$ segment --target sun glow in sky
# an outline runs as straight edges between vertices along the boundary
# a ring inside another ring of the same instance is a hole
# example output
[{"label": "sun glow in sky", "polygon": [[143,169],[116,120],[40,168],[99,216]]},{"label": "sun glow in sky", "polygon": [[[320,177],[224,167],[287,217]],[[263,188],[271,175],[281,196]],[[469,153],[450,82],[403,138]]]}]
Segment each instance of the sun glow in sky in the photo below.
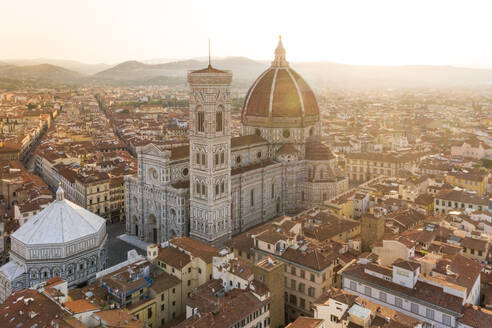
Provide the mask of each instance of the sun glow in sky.
[{"label": "sun glow in sky", "polygon": [[452,1],[354,0],[322,1],[299,0],[294,1],[252,0],[200,0],[137,0],[131,1],[111,0],[2,0],[0,16],[0,59],[14,59],[49,58],[78,60],[90,63],[116,63],[127,60],[145,60],[158,58],[183,59],[207,55],[207,38],[212,38],[212,55],[217,56],[243,56],[255,59],[272,60],[278,34],[282,34],[288,61],[328,61],[352,64],[398,65],[407,64],[434,64],[492,68],[492,1]]}]

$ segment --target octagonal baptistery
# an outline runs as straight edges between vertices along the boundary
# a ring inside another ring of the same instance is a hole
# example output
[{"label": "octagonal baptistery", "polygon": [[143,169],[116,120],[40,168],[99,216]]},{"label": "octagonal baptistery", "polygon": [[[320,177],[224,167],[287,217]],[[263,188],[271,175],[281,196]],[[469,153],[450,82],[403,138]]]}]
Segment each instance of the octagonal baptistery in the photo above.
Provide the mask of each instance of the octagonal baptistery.
[{"label": "octagonal baptistery", "polygon": [[298,145],[303,145],[308,137],[320,135],[320,118],[318,104],[313,92],[307,83],[297,72],[290,68],[285,56],[285,51],[280,37],[275,53],[275,58],[270,68],[263,72],[250,88],[246,96],[242,111],[243,135],[259,134],[273,146],[275,151],[283,144],[290,143],[297,145],[298,150],[303,151]]},{"label": "octagonal baptistery", "polygon": [[[80,284],[95,278],[96,273],[105,267],[107,255],[106,244],[107,237],[106,230],[106,221],[102,218],[87,210],[65,199],[64,192],[60,187],[56,194],[56,200],[30,219],[11,235],[11,244],[10,261],[0,268],[0,287],[1,293],[11,294],[10,292],[26,288],[54,277],[60,277],[68,281],[69,286]],[[0,295],[0,302],[6,295]]]}]

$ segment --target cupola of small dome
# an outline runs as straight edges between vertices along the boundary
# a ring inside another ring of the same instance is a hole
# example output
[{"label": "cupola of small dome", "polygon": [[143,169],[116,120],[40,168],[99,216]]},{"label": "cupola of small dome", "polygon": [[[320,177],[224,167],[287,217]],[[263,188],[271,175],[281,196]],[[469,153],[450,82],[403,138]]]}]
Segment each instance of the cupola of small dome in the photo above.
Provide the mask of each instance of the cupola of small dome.
[{"label": "cupola of small dome", "polygon": [[57,190],[56,193],[56,199],[57,201],[61,201],[65,199],[65,196],[63,188],[62,189],[61,184],[60,182]]}]

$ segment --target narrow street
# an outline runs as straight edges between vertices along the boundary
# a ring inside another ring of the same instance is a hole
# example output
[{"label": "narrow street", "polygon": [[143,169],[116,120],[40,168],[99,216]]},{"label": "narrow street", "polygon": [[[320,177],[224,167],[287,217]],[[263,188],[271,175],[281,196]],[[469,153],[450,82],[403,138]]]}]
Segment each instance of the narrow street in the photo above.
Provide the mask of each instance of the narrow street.
[{"label": "narrow street", "polygon": [[136,158],[136,154],[133,154],[130,150],[127,144],[123,138],[121,138],[118,132],[115,128],[111,123],[107,114],[107,113],[103,107],[103,103],[101,99],[96,95],[94,95],[94,98],[97,100],[99,109],[103,114],[108,121],[108,123],[113,133],[125,146],[130,155],[131,155]]}]

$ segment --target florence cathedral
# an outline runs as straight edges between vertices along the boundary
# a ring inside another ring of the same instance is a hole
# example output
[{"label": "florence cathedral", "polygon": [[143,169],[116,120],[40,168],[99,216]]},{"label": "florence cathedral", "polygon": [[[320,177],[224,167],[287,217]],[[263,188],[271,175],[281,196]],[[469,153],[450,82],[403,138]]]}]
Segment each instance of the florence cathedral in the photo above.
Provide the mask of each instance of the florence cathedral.
[{"label": "florence cathedral", "polygon": [[305,80],[289,66],[280,38],[271,66],[258,77],[247,92],[241,114],[242,136],[231,137],[231,120],[230,87],[232,80],[232,72],[214,68],[210,65],[205,69],[187,72],[190,91],[189,145],[168,149],[152,144],[138,148],[138,175],[126,177],[126,229],[128,234],[150,243],[163,242],[174,237],[189,236],[212,245],[220,245],[232,236],[271,219],[286,214],[294,214],[322,203],[348,189],[348,179],[336,166],[336,159],[331,150],[320,141],[321,128],[319,107],[313,92]]}]

